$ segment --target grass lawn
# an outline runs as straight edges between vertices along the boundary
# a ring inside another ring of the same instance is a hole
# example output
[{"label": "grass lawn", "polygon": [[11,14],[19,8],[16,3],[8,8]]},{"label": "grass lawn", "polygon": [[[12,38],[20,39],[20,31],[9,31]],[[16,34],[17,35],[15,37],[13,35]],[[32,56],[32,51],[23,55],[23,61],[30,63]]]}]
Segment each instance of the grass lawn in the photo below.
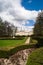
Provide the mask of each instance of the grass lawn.
[{"label": "grass lawn", "polygon": [[43,65],[43,47],[41,48],[40,48],[36,50],[33,52],[32,53],[29,57],[26,65]]},{"label": "grass lawn", "polygon": [[25,36],[24,39],[20,40],[0,40],[0,49],[9,49],[13,47],[20,46],[18,45],[23,45],[25,42],[27,38]]}]

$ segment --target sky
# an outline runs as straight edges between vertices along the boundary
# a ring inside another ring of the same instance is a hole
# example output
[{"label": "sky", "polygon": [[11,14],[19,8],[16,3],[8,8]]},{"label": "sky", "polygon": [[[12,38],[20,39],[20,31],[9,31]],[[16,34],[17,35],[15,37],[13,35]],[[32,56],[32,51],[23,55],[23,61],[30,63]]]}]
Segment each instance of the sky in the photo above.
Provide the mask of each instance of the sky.
[{"label": "sky", "polygon": [[36,21],[36,16],[37,18],[39,11],[40,13],[42,9],[43,11],[43,0],[0,0],[0,16],[3,20],[4,22],[6,20],[11,23],[18,27],[19,29],[23,28],[21,29],[28,31],[32,30],[32,28],[33,28]]},{"label": "sky", "polygon": [[22,0],[22,6],[26,7],[25,8],[25,9],[30,10],[38,10],[36,11],[41,10],[43,9],[43,0]]}]

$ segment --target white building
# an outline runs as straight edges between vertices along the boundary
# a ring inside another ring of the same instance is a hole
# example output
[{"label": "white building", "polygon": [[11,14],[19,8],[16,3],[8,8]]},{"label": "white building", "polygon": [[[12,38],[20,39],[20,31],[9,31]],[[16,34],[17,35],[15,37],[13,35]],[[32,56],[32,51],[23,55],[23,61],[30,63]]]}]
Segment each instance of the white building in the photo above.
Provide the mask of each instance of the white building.
[{"label": "white building", "polygon": [[22,35],[20,36],[24,35],[28,36],[26,35],[32,35],[33,33],[33,31],[26,32],[24,31],[19,31],[15,34],[18,35]]}]

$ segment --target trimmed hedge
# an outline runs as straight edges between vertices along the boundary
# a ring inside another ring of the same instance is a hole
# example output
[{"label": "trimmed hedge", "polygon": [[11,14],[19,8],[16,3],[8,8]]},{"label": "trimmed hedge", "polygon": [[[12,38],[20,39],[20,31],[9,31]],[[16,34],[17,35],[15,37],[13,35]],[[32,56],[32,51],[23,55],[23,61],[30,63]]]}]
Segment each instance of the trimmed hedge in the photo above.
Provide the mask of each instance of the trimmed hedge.
[{"label": "trimmed hedge", "polygon": [[0,37],[0,40],[19,40],[22,39],[20,40],[24,39],[25,36],[15,36],[15,38],[11,37]]},{"label": "trimmed hedge", "polygon": [[12,55],[18,52],[18,51],[30,48],[36,48],[36,46],[34,45],[22,45],[20,46],[19,46],[8,51],[0,50],[0,58],[8,58]]}]

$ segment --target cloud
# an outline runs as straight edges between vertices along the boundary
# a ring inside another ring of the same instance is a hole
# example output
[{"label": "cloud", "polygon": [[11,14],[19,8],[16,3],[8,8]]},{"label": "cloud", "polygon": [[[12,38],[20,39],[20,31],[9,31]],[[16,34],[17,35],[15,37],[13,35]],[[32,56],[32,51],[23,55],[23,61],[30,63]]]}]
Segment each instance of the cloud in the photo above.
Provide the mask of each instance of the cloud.
[{"label": "cloud", "polygon": [[[27,29],[29,28],[23,25],[28,24],[29,24],[28,20],[35,20],[38,14],[38,12],[39,12],[41,11],[37,11],[33,10],[34,11],[26,10],[21,4],[22,0],[0,0],[0,17],[4,18],[2,19],[5,20],[9,21],[9,22],[14,24],[15,26],[20,27],[25,27],[23,28]],[[32,0],[28,0],[30,1]]]}]

